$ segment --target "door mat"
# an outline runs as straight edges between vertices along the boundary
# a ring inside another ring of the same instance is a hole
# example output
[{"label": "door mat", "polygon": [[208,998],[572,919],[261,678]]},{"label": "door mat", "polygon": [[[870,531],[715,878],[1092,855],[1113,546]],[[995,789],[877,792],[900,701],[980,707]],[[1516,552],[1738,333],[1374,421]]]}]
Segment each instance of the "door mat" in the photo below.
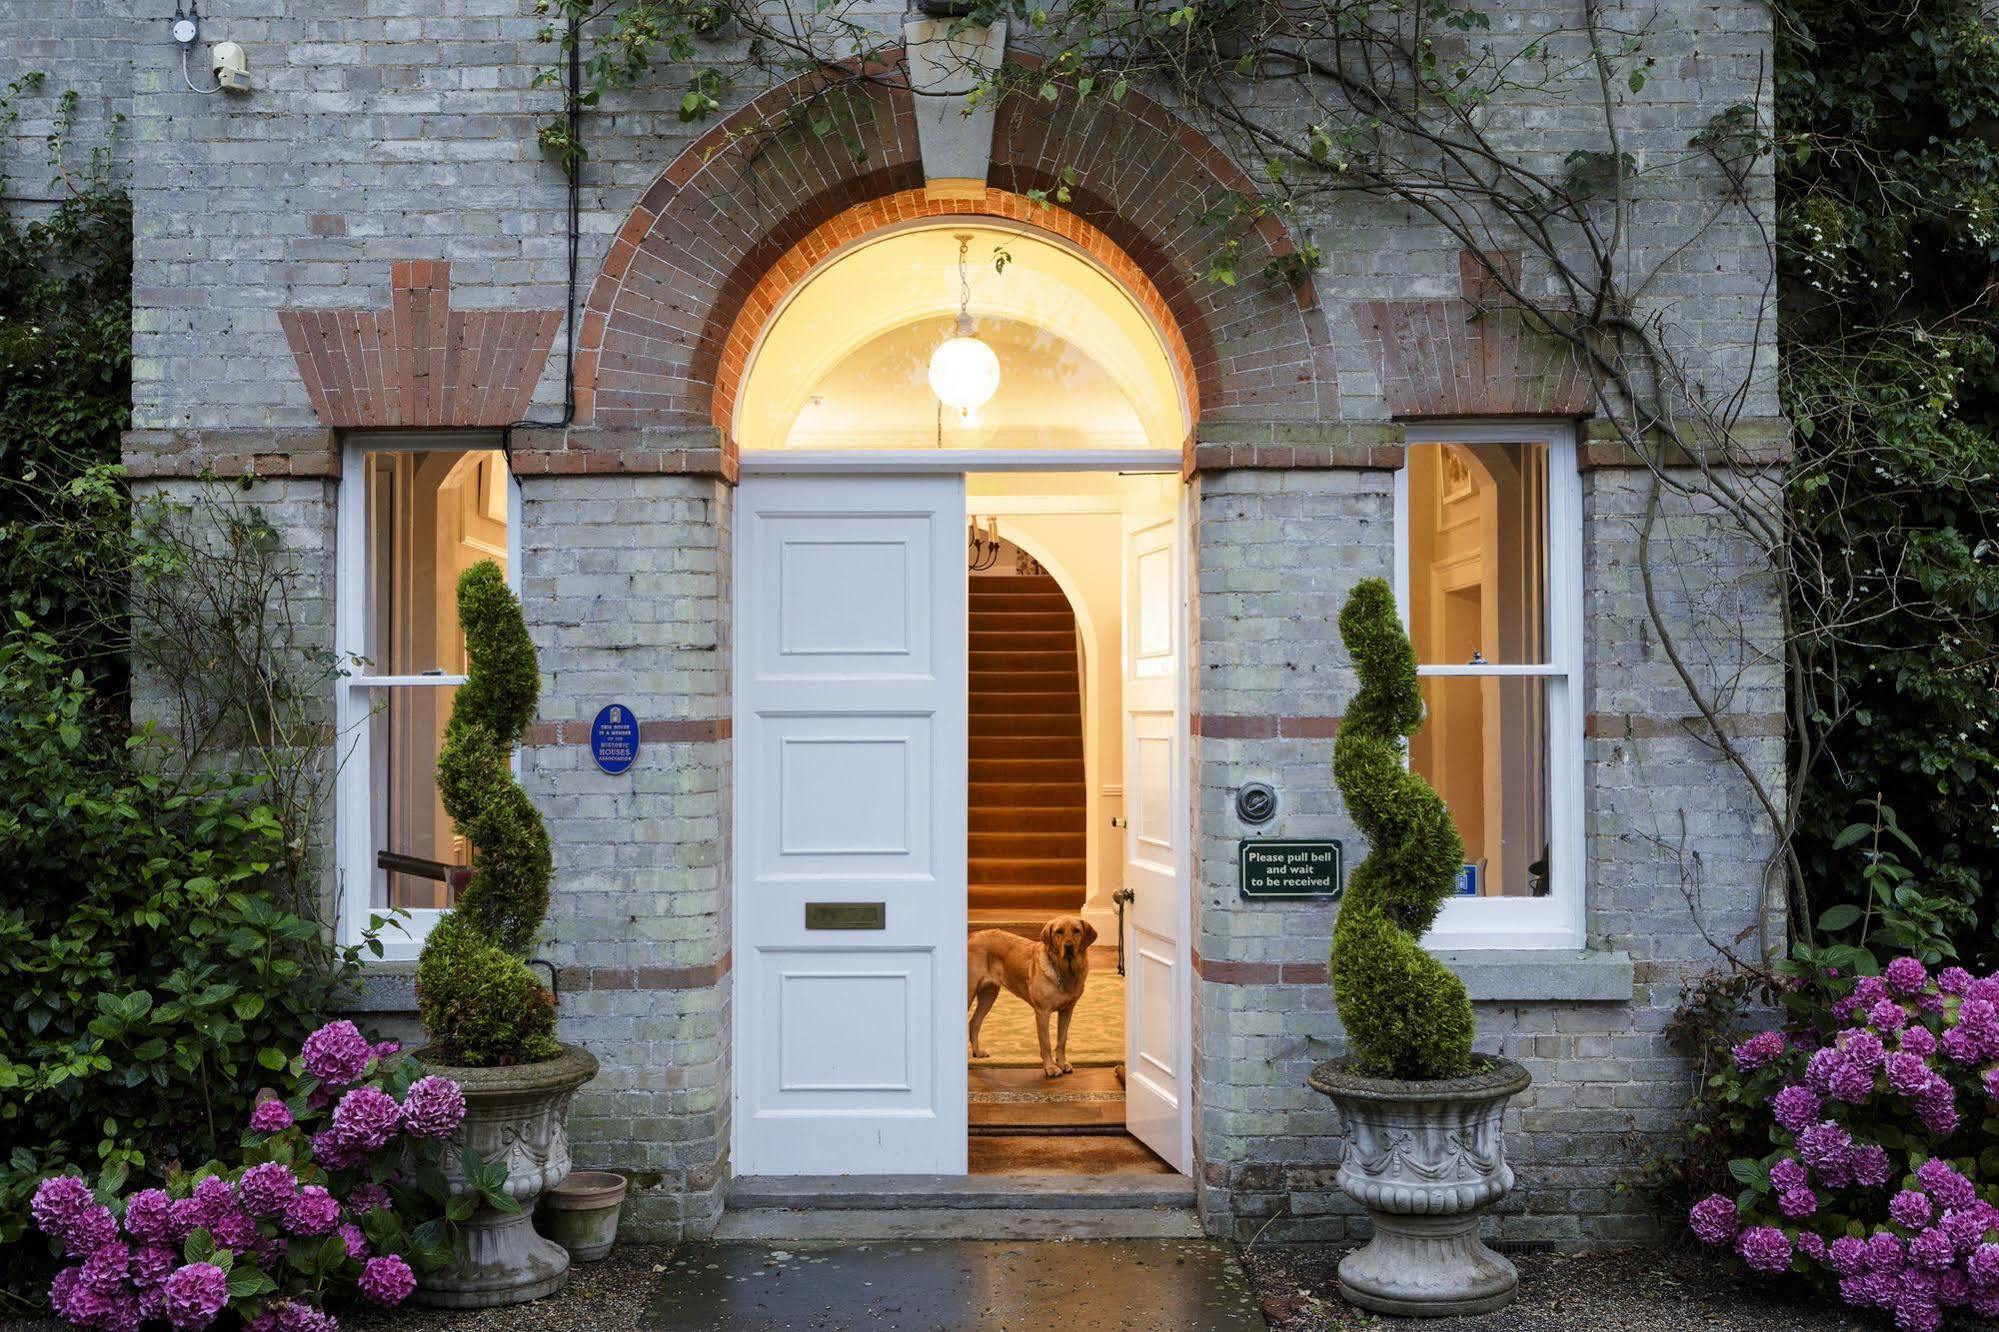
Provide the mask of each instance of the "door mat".
[{"label": "door mat", "polygon": [[[1092,971],[1073,1012],[1068,1043],[1069,1062],[1075,1067],[1111,1067],[1124,1061],[1125,979],[1114,972]],[[982,1028],[982,1043],[989,1057],[968,1059],[972,1067],[1037,1068],[1041,1065],[1033,1011],[1023,1000],[1003,990]],[[1056,1018],[1050,1017],[1051,1046],[1056,1036]],[[969,1022],[969,1006],[964,1021]]]}]

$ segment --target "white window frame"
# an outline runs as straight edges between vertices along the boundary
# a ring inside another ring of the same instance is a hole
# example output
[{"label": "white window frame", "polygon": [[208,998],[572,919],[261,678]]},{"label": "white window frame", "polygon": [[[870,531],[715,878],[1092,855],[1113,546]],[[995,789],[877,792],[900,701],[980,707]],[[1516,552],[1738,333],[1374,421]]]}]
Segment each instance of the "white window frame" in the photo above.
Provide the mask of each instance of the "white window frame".
[{"label": "white window frame", "polygon": [[[369,553],[366,454],[388,451],[428,452],[502,449],[504,437],[498,432],[387,433],[350,435],[344,439],[336,524],[336,653],[343,672],[335,682],[335,713],[340,764],[336,786],[335,831],[338,895],[337,937],[344,946],[360,943],[371,915],[388,913],[371,901],[374,880],[373,769],[370,690],[390,686],[447,687],[464,683],[464,675],[374,675],[364,660],[368,636]],[[410,909],[401,920],[402,929],[388,928],[381,935],[383,961],[413,961],[443,910]],[[521,582],[521,499],[518,481],[507,469],[507,583],[519,595]],[[512,758],[518,775],[518,751]]]},{"label": "white window frame", "polygon": [[[1453,898],[1444,905],[1423,943],[1434,951],[1509,949],[1578,949],[1585,945],[1587,876],[1584,825],[1584,698],[1582,490],[1574,425],[1567,422],[1527,421],[1429,422],[1411,424],[1404,435],[1408,446],[1454,444],[1546,444],[1548,451],[1548,663],[1540,664],[1459,666],[1418,664],[1419,677],[1538,677],[1547,680],[1550,882],[1547,896]],[[1407,466],[1394,473],[1395,594],[1405,628],[1411,618],[1409,476]]]}]

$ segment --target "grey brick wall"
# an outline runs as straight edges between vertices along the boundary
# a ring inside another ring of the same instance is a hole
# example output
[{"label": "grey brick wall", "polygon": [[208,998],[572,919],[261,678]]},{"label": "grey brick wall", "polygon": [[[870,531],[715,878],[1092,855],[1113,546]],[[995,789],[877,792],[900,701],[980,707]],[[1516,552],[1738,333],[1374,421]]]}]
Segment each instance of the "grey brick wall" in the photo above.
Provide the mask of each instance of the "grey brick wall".
[{"label": "grey brick wall", "polygon": [[76,105],[70,117],[70,145],[63,162],[72,171],[88,164],[93,148],[108,149],[107,163],[118,179],[127,176],[130,160],[130,132],[116,123],[132,110],[132,72],[135,36],[165,38],[167,19],[161,16],[157,29],[135,24],[126,6],[113,0],[46,0],[8,14],[8,37],[0,57],[0,83],[11,84],[34,72],[44,76],[40,86],[12,99],[13,120],[0,135],[0,167],[9,208],[33,213],[67,194],[56,170],[48,164],[48,137],[58,131],[62,98],[67,91],[77,93]]},{"label": "grey brick wall", "polygon": [[[616,777],[598,771],[585,744],[541,744],[525,750],[522,779],[546,820],[555,854],[555,878],[542,950],[562,976],[559,1036],[596,1053],[602,1071],[575,1101],[570,1127],[578,1165],[630,1171],[635,1179],[625,1218],[637,1235],[707,1231],[719,1213],[729,1114],[729,744],[712,739],[644,741],[633,769]],[[593,479],[537,478],[523,482],[522,598],[543,671],[542,719],[588,723],[606,700],[626,703],[642,721],[714,722],[728,712],[729,488],[709,478],[608,477]]]},{"label": "grey brick wall", "polygon": [[[128,108],[136,211],[135,426],[272,433],[315,420],[277,321],[283,306],[376,308],[387,304],[391,260],[450,259],[454,307],[531,309],[564,304],[566,201],[564,174],[533,142],[557,95],[529,84],[552,55],[528,0],[232,0],[203,36],[245,45],[256,91],[243,99],[185,92],[173,48],[121,6],[39,4],[9,60],[50,70],[50,87],[95,86],[92,116]],[[574,742],[530,746],[522,772],[555,837],[558,873],[546,950],[564,974],[563,1035],[598,1052],[605,1072],[575,1103],[578,1161],[635,1171],[634,1233],[673,1235],[711,1227],[727,1170],[729,981],[728,488],[694,477],[549,477],[524,483],[524,601],[544,666],[544,721],[581,722],[614,695],[648,718],[712,724],[708,737],[651,742],[633,773],[608,779]],[[1585,1244],[1646,1232],[1637,1200],[1612,1192],[1629,1133],[1668,1133],[1686,1076],[1657,1038],[1681,976],[1711,955],[1693,920],[1728,938],[1754,917],[1768,830],[1712,746],[1665,725],[1688,710],[1649,626],[1634,573],[1641,474],[1599,470],[1585,479],[1591,713],[1652,720],[1589,740],[1590,942],[1631,955],[1638,980],[1628,1003],[1481,1005],[1482,1047],[1522,1058],[1537,1080],[1511,1113],[1523,1185],[1503,1223],[1507,1234]],[[1345,590],[1392,559],[1389,472],[1213,472],[1198,479],[1196,711],[1205,716],[1335,716],[1353,687],[1332,621]],[[1646,295],[1678,328],[1691,376],[1721,394],[1749,379],[1748,414],[1775,413],[1764,256],[1752,225],[1715,208],[1715,172],[1683,160],[1689,139],[1721,108],[1762,99],[1769,16],[1757,3],[1665,0],[1641,11],[1653,80],[1632,103],[1624,146],[1656,173],[1642,187],[1666,196],[1635,233],[1634,266],[1661,265]],[[1220,1233],[1329,1234],[1349,1226],[1330,1186],[1338,1119],[1302,1085],[1309,1064],[1338,1050],[1338,1029],[1322,982],[1201,982],[1196,991],[1197,1150],[1204,1214]],[[1330,782],[1328,738],[1197,738],[1196,943],[1204,964],[1323,966],[1330,910],[1236,903],[1229,791],[1246,778],[1274,779],[1287,796],[1278,834],[1354,838]],[[1316,284],[1332,332],[1343,421],[1379,424],[1387,412],[1349,302],[1456,295],[1459,245],[1402,209],[1354,196],[1315,204],[1297,223],[1327,254]],[[1773,596],[1755,557],[1709,515],[1673,512],[1662,539],[1680,568],[1660,594],[1707,677],[1731,681],[1727,707],[1750,718],[1781,713]],[[585,288],[636,197],[701,129],[676,119],[676,73],[589,116],[582,221]],[[1591,81],[1507,109],[1545,166],[1599,141]],[[288,515],[281,526],[331,582],[333,482],[260,481],[252,492]],[[1574,20],[1569,7],[1497,5],[1500,36]],[[1744,739],[1758,772],[1779,781],[1781,737]],[[560,354],[541,373],[536,414],[560,406]],[[40,123],[25,113],[7,150],[17,159]],[[861,10],[892,31],[900,5]],[[748,77],[728,92],[731,108],[760,90]],[[1751,187],[1767,215],[1767,171]]]}]

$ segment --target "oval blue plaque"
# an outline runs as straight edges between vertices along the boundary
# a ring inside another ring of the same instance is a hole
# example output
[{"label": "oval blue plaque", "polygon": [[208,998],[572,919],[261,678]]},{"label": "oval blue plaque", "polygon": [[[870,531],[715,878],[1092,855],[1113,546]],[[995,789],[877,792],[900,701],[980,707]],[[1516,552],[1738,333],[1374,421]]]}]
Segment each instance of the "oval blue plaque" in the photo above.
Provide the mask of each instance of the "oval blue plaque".
[{"label": "oval blue plaque", "polygon": [[593,758],[603,772],[613,775],[623,774],[634,764],[639,748],[639,724],[629,708],[615,703],[601,709],[593,721],[590,733],[590,744]]}]

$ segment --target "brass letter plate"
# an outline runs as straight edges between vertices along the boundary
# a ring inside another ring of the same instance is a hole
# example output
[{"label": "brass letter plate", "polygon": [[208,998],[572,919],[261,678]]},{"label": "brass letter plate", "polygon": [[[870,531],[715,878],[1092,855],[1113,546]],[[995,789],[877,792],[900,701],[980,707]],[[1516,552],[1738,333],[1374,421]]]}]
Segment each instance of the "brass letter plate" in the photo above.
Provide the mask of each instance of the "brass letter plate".
[{"label": "brass letter plate", "polygon": [[885,902],[853,902],[817,903],[807,902],[805,906],[805,927],[809,930],[880,930],[886,927]]}]

